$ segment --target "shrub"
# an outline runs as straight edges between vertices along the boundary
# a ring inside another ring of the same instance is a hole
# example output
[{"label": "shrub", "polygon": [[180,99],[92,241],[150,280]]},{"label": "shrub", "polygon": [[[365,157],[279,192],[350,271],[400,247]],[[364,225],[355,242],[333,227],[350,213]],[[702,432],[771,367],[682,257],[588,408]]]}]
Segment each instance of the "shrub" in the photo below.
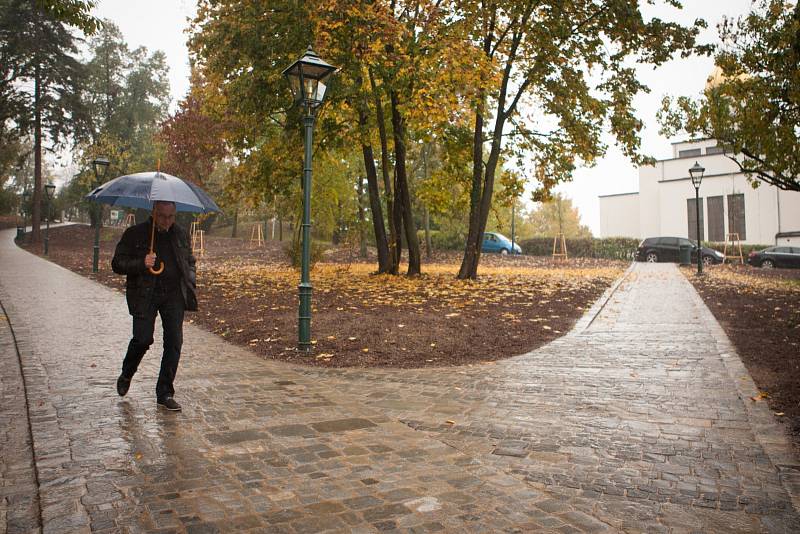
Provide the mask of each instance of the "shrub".
[{"label": "shrub", "polygon": [[[284,249],[291,262],[292,266],[298,270],[301,266],[302,247],[299,240],[292,239],[285,244]],[[310,250],[310,262],[309,269],[313,269],[315,264],[322,259],[326,246],[319,242],[312,240]]]},{"label": "shrub", "polygon": [[[746,260],[750,252],[754,251],[758,251],[774,245],[750,244],[741,244],[742,257]],[[725,242],[703,242],[703,246],[715,249],[721,252],[725,251]],[[726,253],[728,256],[733,255],[738,255],[738,247],[735,247],[729,244]]]},{"label": "shrub", "polygon": [[[566,245],[568,256],[573,257],[581,257],[628,260],[633,259],[639,243],[639,239],[629,238],[567,238]],[[537,237],[536,238],[521,240],[519,243],[523,253],[536,256],[550,256],[553,252],[554,237]]]},{"label": "shrub", "polygon": [[[434,250],[463,250],[465,245],[466,236],[458,232],[450,232],[439,230],[431,230],[430,232],[431,244]],[[424,247],[425,237],[424,230],[418,230],[418,237],[421,247]]]}]

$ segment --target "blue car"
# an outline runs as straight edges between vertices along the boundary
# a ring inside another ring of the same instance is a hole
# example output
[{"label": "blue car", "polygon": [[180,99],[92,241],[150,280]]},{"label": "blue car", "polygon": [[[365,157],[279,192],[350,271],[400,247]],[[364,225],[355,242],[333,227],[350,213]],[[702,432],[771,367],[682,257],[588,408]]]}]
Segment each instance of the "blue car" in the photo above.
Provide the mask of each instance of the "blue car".
[{"label": "blue car", "polygon": [[521,254],[522,252],[520,246],[516,243],[512,245],[511,240],[499,233],[493,232],[485,232],[482,244],[482,252],[490,252],[504,254]]}]

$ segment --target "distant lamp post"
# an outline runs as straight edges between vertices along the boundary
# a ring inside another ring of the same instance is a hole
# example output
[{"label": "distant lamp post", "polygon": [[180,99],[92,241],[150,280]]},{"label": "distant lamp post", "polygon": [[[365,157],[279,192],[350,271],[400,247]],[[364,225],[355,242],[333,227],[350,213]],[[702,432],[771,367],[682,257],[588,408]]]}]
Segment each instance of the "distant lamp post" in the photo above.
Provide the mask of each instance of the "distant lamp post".
[{"label": "distant lamp post", "polygon": [[56,186],[49,182],[44,186],[45,191],[46,209],[46,229],[44,243],[44,254],[47,255],[49,254],[49,224],[51,216],[51,202]]},{"label": "distant lamp post", "polygon": [[23,220],[22,229],[21,235],[19,237],[21,241],[23,236],[27,229],[27,217],[29,206],[28,208],[31,195],[29,190],[25,189],[21,196],[22,200],[21,211]]},{"label": "distant lamp post", "polygon": [[511,242],[512,254],[516,253],[515,252],[515,212],[516,198],[515,196],[512,202],[511,226]]},{"label": "distant lamp post", "polygon": [[283,71],[293,93],[295,102],[303,107],[304,111],[305,149],[303,182],[302,180],[303,194],[302,249],[301,264],[301,281],[299,287],[299,336],[298,349],[303,350],[311,349],[311,301],[312,287],[309,276],[310,256],[310,214],[312,166],[312,136],[317,108],[321,106],[325,98],[328,78],[338,69],[324,61],[309,47],[303,56]]},{"label": "distant lamp post", "polygon": [[[100,228],[102,223],[102,208],[99,204],[95,206],[96,219],[95,222],[95,229],[93,253],[93,261],[92,272],[97,273],[99,269],[99,252],[100,248],[99,243]],[[95,188],[99,186],[104,181],[110,162],[105,156],[97,156],[92,162],[93,169],[95,177]]]},{"label": "distant lamp post", "polygon": [[689,169],[690,177],[696,192],[696,219],[697,257],[697,274],[700,275],[703,273],[702,265],[701,242],[700,210],[699,209],[699,190],[705,169],[697,162]]}]

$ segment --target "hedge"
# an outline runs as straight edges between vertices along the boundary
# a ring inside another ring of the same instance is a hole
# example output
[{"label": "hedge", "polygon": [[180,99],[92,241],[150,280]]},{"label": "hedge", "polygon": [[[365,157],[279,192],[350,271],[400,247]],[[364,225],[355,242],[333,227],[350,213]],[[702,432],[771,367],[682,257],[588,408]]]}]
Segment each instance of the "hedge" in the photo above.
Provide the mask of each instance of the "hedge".
[{"label": "hedge", "polygon": [[[633,259],[640,240],[631,238],[577,238],[573,239],[567,238],[566,243],[568,257],[581,257],[628,260]],[[550,237],[538,237],[530,239],[521,240],[519,244],[524,254],[539,256],[550,256],[553,252],[554,239]]]}]

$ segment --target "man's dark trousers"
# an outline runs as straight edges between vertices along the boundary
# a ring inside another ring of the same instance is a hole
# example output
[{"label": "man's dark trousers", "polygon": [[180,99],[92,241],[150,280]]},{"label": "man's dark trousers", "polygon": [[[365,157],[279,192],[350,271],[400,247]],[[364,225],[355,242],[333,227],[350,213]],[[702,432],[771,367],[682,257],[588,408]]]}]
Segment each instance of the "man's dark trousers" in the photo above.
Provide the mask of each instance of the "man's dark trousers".
[{"label": "man's dark trousers", "polygon": [[158,402],[175,395],[173,385],[179,362],[182,344],[182,330],[184,314],[184,302],[179,287],[163,288],[157,285],[154,291],[152,300],[146,316],[133,316],[133,336],[129,343],[128,349],[123,362],[122,375],[129,379],[133,377],[144,355],[153,342],[156,313],[160,314],[163,328],[163,353],[160,371],[156,387],[156,395]]}]

